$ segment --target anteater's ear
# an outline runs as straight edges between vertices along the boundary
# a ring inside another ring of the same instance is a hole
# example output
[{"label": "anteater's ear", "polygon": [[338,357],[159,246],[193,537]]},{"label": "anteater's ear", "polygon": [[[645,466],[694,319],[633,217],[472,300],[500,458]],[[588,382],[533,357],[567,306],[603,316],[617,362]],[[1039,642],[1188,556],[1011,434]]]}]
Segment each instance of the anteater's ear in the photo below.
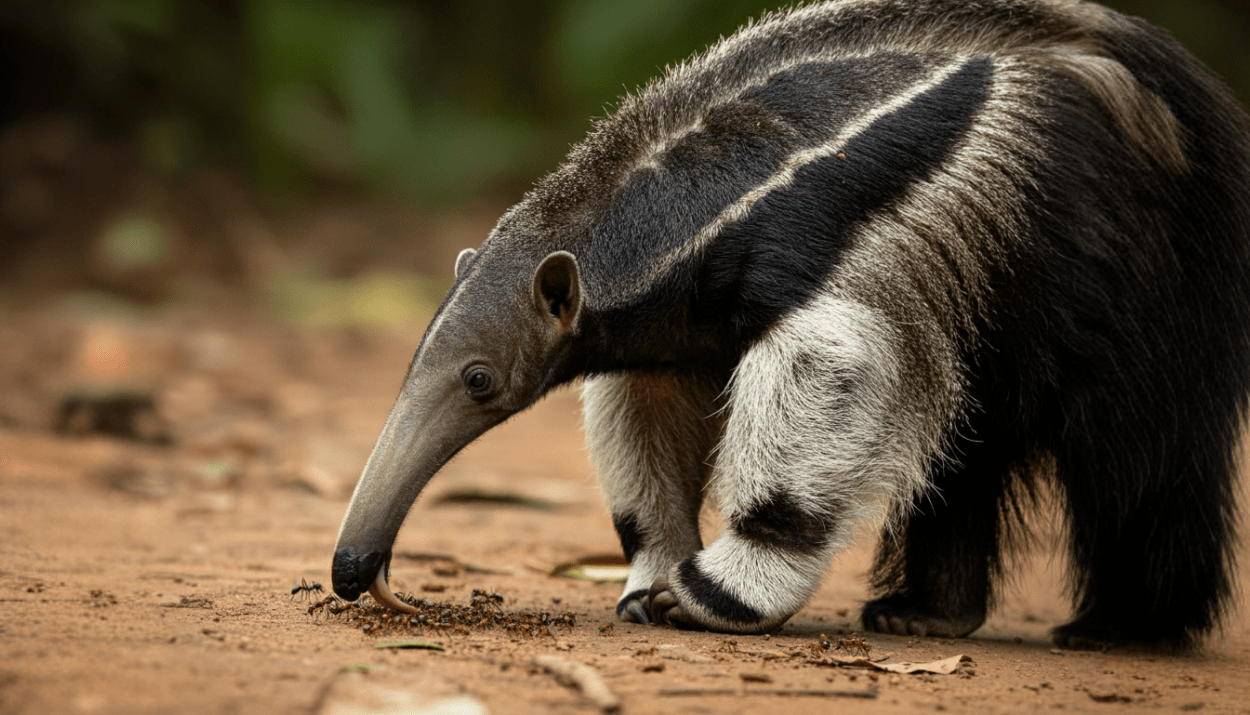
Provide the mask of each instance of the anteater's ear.
[{"label": "anteater's ear", "polygon": [[581,305],[579,270],[575,257],[570,253],[563,251],[556,251],[547,256],[535,272],[533,284],[535,305],[541,317],[553,323],[562,331],[570,332],[574,329]]},{"label": "anteater's ear", "polygon": [[459,253],[455,262],[454,273],[456,279],[461,278],[464,274],[472,260],[476,256],[476,251],[471,248],[466,248]]}]

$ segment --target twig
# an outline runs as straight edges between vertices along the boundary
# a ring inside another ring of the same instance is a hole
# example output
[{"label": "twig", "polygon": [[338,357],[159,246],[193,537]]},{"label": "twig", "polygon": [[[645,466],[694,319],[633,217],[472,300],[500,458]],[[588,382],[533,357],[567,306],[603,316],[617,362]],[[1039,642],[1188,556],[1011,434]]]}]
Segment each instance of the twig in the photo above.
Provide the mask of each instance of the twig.
[{"label": "twig", "polygon": [[721,689],[689,688],[666,688],[660,690],[660,696],[705,696],[728,695],[734,696],[751,695],[761,695],[803,697],[840,697],[870,699],[877,699],[878,691],[875,687],[865,690],[798,689],[779,688],[771,689],[750,688],[742,689],[725,688]]},{"label": "twig", "polygon": [[534,664],[555,676],[559,682],[565,685],[578,688],[582,693],[604,712],[618,712],[621,706],[620,700],[609,688],[597,670],[583,663],[551,655],[538,655],[533,658]]}]

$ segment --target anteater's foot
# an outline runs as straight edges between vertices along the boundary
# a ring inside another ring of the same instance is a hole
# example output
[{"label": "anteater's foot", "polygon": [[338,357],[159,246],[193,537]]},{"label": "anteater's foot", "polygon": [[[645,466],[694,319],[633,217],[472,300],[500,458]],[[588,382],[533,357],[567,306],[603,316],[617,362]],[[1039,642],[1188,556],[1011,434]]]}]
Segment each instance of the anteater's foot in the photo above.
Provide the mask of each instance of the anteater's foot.
[{"label": "anteater's foot", "polygon": [[983,624],[985,619],[984,609],[968,609],[965,613],[936,615],[930,612],[921,604],[903,596],[887,596],[867,603],[863,608],[861,618],[865,629],[893,635],[943,637],[965,637]]},{"label": "anteater's foot", "polygon": [[1085,610],[1079,613],[1068,623],[1052,630],[1052,639],[1057,646],[1067,649],[1104,651],[1116,646],[1127,645],[1169,652],[1189,650],[1199,645],[1202,636],[1208,629],[1204,627],[1188,628],[1174,618],[1170,620],[1158,614],[1132,613],[1123,608],[1109,615],[1106,611]]},{"label": "anteater's foot", "polygon": [[655,581],[649,592],[651,619],[656,624],[666,624],[682,629],[744,634],[758,634],[773,631],[782,625],[791,616],[790,612],[771,614],[764,610],[749,606],[697,571],[690,563],[686,562],[682,567],[675,568],[669,576]]},{"label": "anteater's foot", "polygon": [[1105,651],[1111,648],[1115,644],[1124,640],[1123,635],[1117,628],[1099,623],[1094,619],[1079,617],[1072,621],[1052,630],[1051,635],[1053,641],[1058,647],[1071,650],[1082,650]]}]

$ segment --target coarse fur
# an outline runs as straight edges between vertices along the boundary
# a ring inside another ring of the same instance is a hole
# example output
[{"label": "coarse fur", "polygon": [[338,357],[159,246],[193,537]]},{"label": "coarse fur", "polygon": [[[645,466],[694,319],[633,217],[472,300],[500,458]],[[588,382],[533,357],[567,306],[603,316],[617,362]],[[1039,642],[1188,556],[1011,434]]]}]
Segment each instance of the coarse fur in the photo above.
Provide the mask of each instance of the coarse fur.
[{"label": "coarse fur", "polygon": [[[1050,480],[1066,512],[1074,618],[1054,632],[1059,645],[1082,648],[1129,640],[1187,647],[1218,625],[1230,602],[1237,518],[1235,461],[1250,394],[1250,120],[1217,79],[1160,30],[1094,4],[1064,0],[844,0],[766,16],[625,99],[560,166],[505,215],[480,249],[457,258],[457,282],[428,330],[343,525],[335,565],[335,591],[353,599],[385,566],[398,524],[430,475],[465,443],[559,384],[583,376],[587,442],[632,571],[616,611],[624,619],[746,633],[776,629],[808,601],[832,555],[849,546],[855,524],[888,513],[862,621],[867,628],[901,634],[963,636],[983,624],[1028,498]],[[706,548],[697,529],[703,495],[713,494],[727,525]],[[437,413],[446,432],[413,437]]]}]

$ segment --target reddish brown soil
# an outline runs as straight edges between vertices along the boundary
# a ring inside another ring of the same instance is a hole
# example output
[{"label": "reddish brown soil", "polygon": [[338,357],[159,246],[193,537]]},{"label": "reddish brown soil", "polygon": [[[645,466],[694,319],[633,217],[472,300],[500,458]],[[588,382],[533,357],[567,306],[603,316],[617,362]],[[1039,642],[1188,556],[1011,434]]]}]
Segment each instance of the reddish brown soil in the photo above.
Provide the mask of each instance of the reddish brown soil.
[{"label": "reddish brown soil", "polygon": [[[620,586],[549,576],[554,564],[620,551],[582,443],[577,392],[563,389],[485,437],[444,468],[411,513],[397,545],[391,585],[421,597],[467,605],[475,588],[503,595],[503,610],[535,616],[573,612],[577,623],[531,636],[492,629],[402,631],[444,644],[445,650],[375,650],[379,638],[345,617],[307,611],[322,595],[290,594],[304,580],[329,586],[329,558],[351,488],[386,415],[422,326],[419,320],[400,328],[299,328],[255,313],[184,308],[106,310],[55,297],[0,308],[0,713],[279,713],[414,712],[450,696],[471,695],[491,713],[593,713],[597,706],[532,663],[537,654],[555,654],[596,668],[628,713],[907,712],[1159,711],[1250,712],[1250,625],[1240,602],[1224,634],[1198,654],[1170,655],[1126,649],[1103,653],[1057,651],[1045,634],[1068,615],[1059,580],[1063,561],[1045,548],[1024,563],[1009,594],[987,625],[967,640],[905,638],[863,633],[857,623],[874,536],[866,529],[860,545],[834,562],[817,597],[778,633],[762,637],[737,637],[617,623],[613,611]],[[70,435],[52,432],[57,406],[67,394],[94,396],[120,384],[146,391],[158,408],[139,425],[141,441],[90,434],[90,425],[69,425]],[[820,635],[836,640],[859,634],[875,660],[925,662],[964,653],[972,659],[952,675],[897,675],[829,665]],[[438,504],[441,496],[468,489],[514,495],[553,505]],[[873,691],[872,700],[798,691]]]}]

